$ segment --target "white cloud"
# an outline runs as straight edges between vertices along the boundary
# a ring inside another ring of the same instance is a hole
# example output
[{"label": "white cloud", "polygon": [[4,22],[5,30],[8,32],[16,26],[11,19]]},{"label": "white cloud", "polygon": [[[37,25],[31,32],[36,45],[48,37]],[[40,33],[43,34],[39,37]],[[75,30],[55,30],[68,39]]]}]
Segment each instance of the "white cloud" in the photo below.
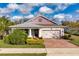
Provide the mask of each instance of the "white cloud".
[{"label": "white cloud", "polygon": [[68,18],[66,17],[71,18],[72,18],[72,15],[70,14],[66,14],[65,17]]},{"label": "white cloud", "polygon": [[44,6],[40,8],[39,11],[39,12],[44,13],[52,13],[54,11],[52,9],[47,7],[48,6]]},{"label": "white cloud", "polygon": [[24,4],[26,3],[22,4],[18,4],[20,5],[13,3],[11,3],[7,5],[7,8],[11,10],[12,11],[16,10],[16,9],[20,11],[20,12],[24,14],[28,13],[31,9],[32,7],[31,8],[30,4]]},{"label": "white cloud", "polygon": [[0,14],[6,14],[11,12],[11,10],[7,8],[0,8]]},{"label": "white cloud", "polygon": [[0,8],[0,15],[8,17],[7,16],[7,15],[14,11],[16,9],[18,9],[18,5],[16,4],[8,4],[7,7],[3,8]]},{"label": "white cloud", "polygon": [[79,13],[79,9],[75,11],[77,12],[78,13]]},{"label": "white cloud", "polygon": [[55,22],[59,24],[61,24],[61,21],[73,21],[72,16],[71,14],[55,14],[57,15],[53,15],[55,16],[53,17]]},{"label": "white cloud", "polygon": [[35,16],[31,14],[27,16],[18,16],[20,15],[16,16],[13,16],[9,18],[11,21],[19,21],[20,19],[24,20],[22,19],[27,18],[29,19],[34,17]]},{"label": "white cloud", "polygon": [[55,17],[53,18],[65,18],[65,15],[63,14],[58,14],[53,16]]},{"label": "white cloud", "polygon": [[30,12],[32,9],[32,7],[31,7],[26,4],[22,4],[21,6],[20,4],[18,10],[22,13],[24,14],[29,13],[30,13]]},{"label": "white cloud", "polygon": [[16,9],[20,11],[21,13],[25,14],[30,11],[32,7],[27,4],[23,3],[25,4],[20,4],[20,5],[13,3],[14,4],[10,3],[12,4],[8,4],[7,8],[11,10],[16,10]]},{"label": "white cloud", "polygon": [[9,17],[11,12],[13,11],[13,10],[6,8],[0,8],[0,17],[5,16],[5,17]]},{"label": "white cloud", "polygon": [[69,20],[73,18],[71,14],[57,14],[56,16],[55,14],[53,18],[64,19]]},{"label": "white cloud", "polygon": [[57,5],[56,11],[57,10],[64,10],[70,5],[72,4],[66,3],[59,3],[61,4],[54,4]]},{"label": "white cloud", "polygon": [[32,7],[35,6],[43,6],[45,4],[43,3],[28,3],[28,5]]},{"label": "white cloud", "polygon": [[14,11],[14,10],[18,8],[18,5],[16,4],[8,4],[7,7],[1,8],[0,9],[0,16],[6,16],[7,18],[7,15]]},{"label": "white cloud", "polygon": [[13,10],[18,9],[19,5],[14,3],[12,4],[13,3],[9,4],[8,3],[7,8],[8,8]]},{"label": "white cloud", "polygon": [[35,16],[31,14],[27,16],[24,17],[27,18],[33,18]]},{"label": "white cloud", "polygon": [[18,21],[24,18],[22,17],[24,16],[10,16],[9,19],[14,22],[14,21]]},{"label": "white cloud", "polygon": [[1,15],[0,13],[0,17],[3,17],[2,13]]},{"label": "white cloud", "polygon": [[[24,14],[29,13],[30,13],[30,12],[32,9],[33,4],[24,4],[26,3],[22,4],[18,4],[20,5],[13,3],[14,4],[10,3],[12,4],[8,4],[7,8],[11,10],[12,10],[12,11],[17,9],[18,10],[22,13]],[[34,5],[35,5],[35,4],[34,3]]]},{"label": "white cloud", "polygon": [[18,20],[23,18],[23,16],[14,16],[10,18],[13,20]]}]

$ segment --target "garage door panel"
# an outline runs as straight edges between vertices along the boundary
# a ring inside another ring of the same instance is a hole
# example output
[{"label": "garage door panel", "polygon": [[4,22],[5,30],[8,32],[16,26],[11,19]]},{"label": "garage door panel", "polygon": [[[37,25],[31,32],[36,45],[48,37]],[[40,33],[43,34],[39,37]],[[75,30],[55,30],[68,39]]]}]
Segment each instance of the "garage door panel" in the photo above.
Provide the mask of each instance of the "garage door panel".
[{"label": "garage door panel", "polygon": [[43,33],[43,38],[59,38],[60,36],[60,31],[52,30],[48,31],[50,30],[44,30]]},{"label": "garage door panel", "polygon": [[51,34],[52,36],[51,31],[43,31],[43,38],[52,38],[52,37]]},{"label": "garage door panel", "polygon": [[59,38],[60,36],[60,31],[52,31],[53,36],[52,34],[53,38]]}]

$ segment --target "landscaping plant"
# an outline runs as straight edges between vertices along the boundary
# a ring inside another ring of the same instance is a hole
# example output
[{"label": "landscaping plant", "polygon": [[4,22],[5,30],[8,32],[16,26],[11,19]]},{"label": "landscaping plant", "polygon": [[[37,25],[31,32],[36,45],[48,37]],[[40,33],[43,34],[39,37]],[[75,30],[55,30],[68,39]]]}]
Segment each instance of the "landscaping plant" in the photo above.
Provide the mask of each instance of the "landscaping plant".
[{"label": "landscaping plant", "polygon": [[37,39],[33,38],[29,38],[26,40],[27,44],[32,45],[42,45],[44,41],[42,40],[44,39],[40,39],[36,38]]},{"label": "landscaping plant", "polygon": [[64,39],[70,40],[69,39],[71,38],[71,34],[65,34],[65,35],[61,37]]},{"label": "landscaping plant", "polygon": [[17,45],[21,45],[26,44],[27,35],[25,31],[17,29],[16,28],[13,32],[4,38],[4,42],[10,44]]}]

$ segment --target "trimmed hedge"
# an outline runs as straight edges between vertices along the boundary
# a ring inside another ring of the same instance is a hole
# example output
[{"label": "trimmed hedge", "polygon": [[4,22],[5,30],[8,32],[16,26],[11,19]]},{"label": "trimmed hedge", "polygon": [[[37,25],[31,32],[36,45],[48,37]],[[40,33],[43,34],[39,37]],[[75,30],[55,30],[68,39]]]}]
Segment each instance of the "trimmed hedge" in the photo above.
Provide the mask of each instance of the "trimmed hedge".
[{"label": "trimmed hedge", "polygon": [[64,39],[68,39],[67,40],[71,38],[71,35],[69,34],[67,34],[61,37]]},{"label": "trimmed hedge", "polygon": [[27,44],[32,45],[38,45],[43,44],[44,41],[41,39],[31,39],[33,38],[26,40]]},{"label": "trimmed hedge", "polygon": [[13,31],[14,32],[8,35],[9,36],[4,37],[4,42],[8,44],[19,45],[27,44],[26,43],[27,35],[25,31],[17,29]]}]

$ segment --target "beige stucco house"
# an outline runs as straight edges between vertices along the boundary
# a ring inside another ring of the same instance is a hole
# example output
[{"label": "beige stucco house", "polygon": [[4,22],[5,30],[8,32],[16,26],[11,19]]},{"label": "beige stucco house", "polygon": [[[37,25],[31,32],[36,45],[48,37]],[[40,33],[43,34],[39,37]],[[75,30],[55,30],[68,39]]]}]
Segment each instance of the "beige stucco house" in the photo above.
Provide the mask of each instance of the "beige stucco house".
[{"label": "beige stucco house", "polygon": [[28,37],[36,37],[49,38],[59,38],[64,35],[64,26],[58,26],[56,23],[49,20],[45,17],[43,16],[39,16],[35,17],[29,20],[28,21],[21,24],[19,24],[12,26],[8,26],[13,30],[17,28],[18,29],[22,29],[26,31],[27,31]]}]

